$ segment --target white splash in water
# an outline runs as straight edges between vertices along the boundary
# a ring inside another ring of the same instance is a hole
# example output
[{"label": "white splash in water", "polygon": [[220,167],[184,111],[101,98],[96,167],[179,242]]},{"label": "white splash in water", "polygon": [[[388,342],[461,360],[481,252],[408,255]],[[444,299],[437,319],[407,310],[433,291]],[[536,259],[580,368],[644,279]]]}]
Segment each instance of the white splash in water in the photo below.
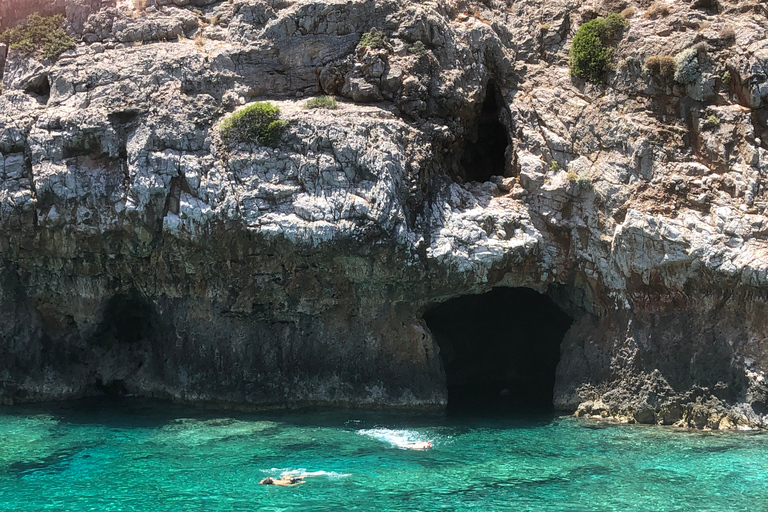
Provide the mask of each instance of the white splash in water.
[{"label": "white splash in water", "polygon": [[358,431],[358,434],[368,436],[387,443],[394,447],[405,449],[414,449],[414,443],[427,443],[430,441],[418,432],[407,430],[399,430],[378,428],[376,429],[363,429]]}]

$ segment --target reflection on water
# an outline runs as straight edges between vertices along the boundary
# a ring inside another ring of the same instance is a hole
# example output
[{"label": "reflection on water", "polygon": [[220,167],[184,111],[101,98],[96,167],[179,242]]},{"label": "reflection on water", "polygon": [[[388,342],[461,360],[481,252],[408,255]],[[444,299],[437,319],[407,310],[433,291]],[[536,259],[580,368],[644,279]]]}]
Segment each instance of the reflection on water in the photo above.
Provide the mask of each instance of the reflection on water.
[{"label": "reflection on water", "polygon": [[[176,405],[133,399],[114,403],[90,402],[0,408],[0,510],[19,512],[51,510],[147,511],[361,510],[382,511],[423,510],[493,511],[498,510],[604,511],[615,510],[682,511],[697,510],[768,510],[768,437],[760,432],[701,433],[663,428],[601,424],[550,415],[451,415],[428,413],[333,410],[253,414],[208,411]],[[288,489],[257,485],[266,476],[278,477],[289,474],[306,475],[306,484]],[[410,442],[430,441],[433,448],[423,451],[405,449]]]}]

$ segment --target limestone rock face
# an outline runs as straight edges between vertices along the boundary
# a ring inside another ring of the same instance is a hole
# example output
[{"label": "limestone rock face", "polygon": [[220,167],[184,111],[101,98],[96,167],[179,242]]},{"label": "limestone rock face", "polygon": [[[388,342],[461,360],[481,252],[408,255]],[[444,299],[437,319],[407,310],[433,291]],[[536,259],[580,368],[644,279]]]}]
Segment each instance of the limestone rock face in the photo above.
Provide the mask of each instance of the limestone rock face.
[{"label": "limestone rock face", "polygon": [[[646,3],[622,2],[629,24],[614,52],[615,68],[599,86],[568,76],[568,52],[573,32],[583,22],[616,9],[618,2],[541,1],[483,2],[208,0],[64,1],[68,28],[81,42],[52,63],[9,52],[5,63],[0,121],[0,402],[69,398],[114,391],[198,402],[252,406],[322,403],[443,407],[448,395],[439,348],[422,314],[451,297],[486,292],[497,286],[528,287],[550,295],[575,321],[561,344],[554,405],[581,415],[706,428],[768,426],[768,211],[767,16],[762,2],[724,0],[705,9],[670,1],[666,16],[656,17]],[[222,142],[218,128],[223,118],[247,103],[266,100],[276,103],[288,125],[276,147]],[[652,55],[673,57],[695,47],[697,68],[683,84],[655,74],[642,64]],[[328,94],[341,98],[337,110],[305,109],[305,98]],[[373,27],[382,31],[380,44],[358,44]]]}]

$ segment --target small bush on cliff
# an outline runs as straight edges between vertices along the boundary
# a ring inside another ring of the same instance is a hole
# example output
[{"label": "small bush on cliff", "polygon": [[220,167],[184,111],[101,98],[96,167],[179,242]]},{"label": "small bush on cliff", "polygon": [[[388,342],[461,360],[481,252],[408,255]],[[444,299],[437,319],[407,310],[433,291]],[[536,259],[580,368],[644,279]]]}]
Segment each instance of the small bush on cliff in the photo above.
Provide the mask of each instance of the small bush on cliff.
[{"label": "small bush on cliff", "polygon": [[306,109],[314,109],[318,108],[325,109],[337,109],[338,107],[337,100],[332,96],[322,96],[307,100],[304,105]]},{"label": "small bush on cliff", "polygon": [[6,43],[10,48],[18,51],[25,55],[54,60],[65,51],[75,47],[75,41],[66,34],[62,27],[64,20],[63,15],[41,16],[36,12],[27,17],[26,24],[7,29],[0,34],[0,42]]},{"label": "small bush on cliff", "polygon": [[428,50],[425,44],[421,41],[417,41],[407,47],[409,53],[418,57],[423,56],[428,54]]},{"label": "small bush on cliff", "polygon": [[358,48],[364,47],[374,49],[386,48],[386,41],[384,33],[379,29],[374,27],[369,31],[362,35],[358,44]]},{"label": "small bush on cliff", "polygon": [[589,176],[585,174],[577,173],[571,170],[566,173],[566,179],[572,184],[577,185],[584,189],[590,190],[594,187],[592,180]]},{"label": "small bush on cliff", "polygon": [[276,146],[279,141],[283,131],[288,123],[279,119],[280,113],[279,107],[270,102],[257,102],[234,113],[222,122],[220,126],[220,136],[226,142],[251,142],[256,141],[262,144],[272,147]]},{"label": "small bush on cliff", "polygon": [[594,19],[581,25],[573,39],[570,54],[570,70],[571,74],[593,82],[602,82],[605,74],[610,68],[610,61],[613,50],[611,46],[624,29],[628,26],[628,22],[619,14],[612,14],[606,17]]},{"label": "small bush on cliff", "polygon": [[715,130],[721,123],[720,119],[715,115],[711,114],[703,121],[702,125],[702,129],[707,130]]}]

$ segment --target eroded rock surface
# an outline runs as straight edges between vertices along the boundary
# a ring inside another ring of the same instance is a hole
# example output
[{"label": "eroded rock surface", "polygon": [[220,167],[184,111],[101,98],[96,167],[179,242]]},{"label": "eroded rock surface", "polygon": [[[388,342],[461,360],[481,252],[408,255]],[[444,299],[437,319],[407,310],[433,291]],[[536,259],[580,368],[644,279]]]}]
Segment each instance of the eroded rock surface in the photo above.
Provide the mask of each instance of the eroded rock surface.
[{"label": "eroded rock surface", "polygon": [[[709,428],[768,425],[768,241],[766,178],[768,171],[768,18],[763,2],[723,0],[703,8],[671,1],[664,15],[646,2],[470,2],[213,0],[86,2],[64,2],[70,31],[82,42],[53,63],[8,53],[0,99],[0,382],[0,400],[7,402],[75,397],[104,392],[128,392],[198,402],[281,406],[310,403],[442,406],[448,397],[439,349],[422,317],[429,308],[450,298],[503,286],[526,286],[550,295],[575,321],[563,340],[555,387],[555,406],[584,415]],[[614,53],[615,69],[599,87],[570,77],[567,66],[571,35],[583,21],[623,9],[630,23]],[[218,137],[218,122],[241,105],[267,99],[279,105],[289,126],[275,149],[248,142],[229,147]],[[697,66],[683,85],[642,66],[647,56],[675,56],[693,47]],[[501,126],[508,141],[497,174],[486,180],[487,126]],[[342,98],[338,110],[305,110],[304,99],[325,93]],[[357,44],[374,27],[384,32],[383,44],[372,48]]]}]

